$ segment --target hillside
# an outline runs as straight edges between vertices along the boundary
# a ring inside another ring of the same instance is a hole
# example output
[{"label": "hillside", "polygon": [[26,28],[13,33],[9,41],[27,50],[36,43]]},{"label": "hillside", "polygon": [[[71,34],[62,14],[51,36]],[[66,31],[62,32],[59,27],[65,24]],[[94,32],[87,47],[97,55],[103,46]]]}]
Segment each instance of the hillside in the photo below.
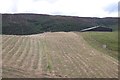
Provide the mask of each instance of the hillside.
[{"label": "hillside", "polygon": [[82,35],[82,33],[77,34],[73,32],[47,32],[45,33],[33,35],[2,35],[2,77],[5,78],[52,78],[61,78],[59,77],[66,78],[64,77],[71,78],[118,78],[118,61],[115,59],[93,48],[89,45],[86,42],[83,38]]},{"label": "hillside", "polygon": [[3,34],[16,34],[20,35],[24,34],[22,35],[29,34],[34,34],[46,32],[51,32],[64,31],[68,32],[69,31],[80,31],[80,30],[85,28],[94,26],[99,25],[103,25],[107,27],[111,27],[112,29],[116,29],[118,28],[114,26],[117,25],[118,21],[117,22],[118,18],[114,18],[110,17],[104,18],[88,17],[83,17],[67,16],[57,16],[41,14],[2,14],[2,21],[3,25],[2,25]]}]

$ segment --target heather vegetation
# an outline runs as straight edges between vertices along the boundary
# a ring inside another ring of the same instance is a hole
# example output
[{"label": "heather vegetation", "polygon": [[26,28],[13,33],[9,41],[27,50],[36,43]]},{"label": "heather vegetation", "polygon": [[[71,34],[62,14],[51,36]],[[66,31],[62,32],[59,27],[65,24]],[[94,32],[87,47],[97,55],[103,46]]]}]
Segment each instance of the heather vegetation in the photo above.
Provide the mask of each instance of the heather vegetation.
[{"label": "heather vegetation", "polygon": [[3,21],[3,25],[2,25],[3,34],[14,34],[19,35],[36,34],[46,32],[56,32],[63,31],[67,32],[72,31],[79,31],[85,28],[92,27],[97,25],[101,25],[112,28],[114,30],[117,28],[113,25],[117,25],[117,18],[100,18],[92,17],[94,18],[90,17],[80,17],[64,16],[54,16],[50,15],[36,14],[4,14],[2,15]]}]

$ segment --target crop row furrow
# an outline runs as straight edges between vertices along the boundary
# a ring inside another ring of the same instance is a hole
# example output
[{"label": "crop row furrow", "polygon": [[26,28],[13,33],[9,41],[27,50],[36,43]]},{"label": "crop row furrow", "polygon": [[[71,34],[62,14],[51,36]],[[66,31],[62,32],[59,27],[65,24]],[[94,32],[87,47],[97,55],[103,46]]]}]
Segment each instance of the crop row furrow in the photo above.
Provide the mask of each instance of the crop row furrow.
[{"label": "crop row furrow", "polygon": [[[92,75],[93,77],[97,77],[96,75],[103,76],[104,74],[102,74],[102,72],[98,72],[99,70],[96,69],[98,67],[94,66],[89,61],[87,57],[87,55],[84,57],[84,55],[80,53],[80,50],[73,47],[71,49],[75,49],[73,51],[75,51],[77,57],[78,56],[81,59],[80,61],[81,61],[81,62],[86,67],[86,70],[88,70],[89,75]],[[74,45],[72,46],[76,46],[77,44]],[[93,69],[92,67],[94,67]],[[87,50],[86,50],[87,51]],[[88,52],[89,53],[89,52]],[[92,65],[92,66],[91,65]],[[89,73],[90,72],[90,73]]]},{"label": "crop row furrow", "polygon": [[[17,41],[14,44],[11,44],[12,47],[11,48],[10,50],[6,52],[6,54],[4,54],[4,52],[3,52],[3,55],[2,58],[3,58],[3,63],[6,63],[6,61],[8,61],[11,57],[13,55],[19,47],[19,44],[21,44],[21,40],[22,38],[21,37],[17,38]],[[16,39],[16,38],[15,39]],[[5,62],[4,62],[5,61]]]},{"label": "crop row furrow", "polygon": [[[63,76],[64,74],[64,77],[69,77],[70,75],[74,75],[73,71],[74,72],[73,66],[74,67],[72,64],[71,66],[71,62],[66,58],[66,55],[63,55],[65,51],[61,50],[64,49],[60,47],[64,47],[63,46],[59,44],[59,40],[61,39],[59,36],[57,40],[56,38],[56,43],[55,43],[51,44],[52,47],[54,45],[52,44],[56,45],[53,47],[53,54],[52,55],[54,56],[52,56],[54,64],[54,68],[55,66],[54,71],[56,67],[57,69],[57,71],[55,71],[59,74]],[[54,38],[53,37],[53,39],[54,39]],[[55,52],[54,53],[54,51],[55,51]]]},{"label": "crop row furrow", "polygon": [[47,39],[46,44],[48,46],[48,50],[50,52],[48,53],[50,57],[51,61],[52,69],[51,70],[52,74],[56,74],[56,75],[64,77],[69,75],[65,74],[64,76],[62,73],[62,72],[65,73],[67,73],[65,72],[69,73],[68,70],[69,70],[67,65],[69,64],[65,61],[65,57],[62,55],[60,54],[62,53],[61,48],[60,50],[58,44],[52,43],[50,42],[52,42],[52,38],[51,37]]},{"label": "crop row furrow", "polygon": [[[67,38],[65,40],[67,44],[66,44],[68,48],[67,49],[69,49],[70,52],[72,53],[68,55],[71,56],[71,58],[73,58],[75,62],[76,61],[78,65],[79,68],[82,68],[80,69],[82,71],[83,77],[90,77],[90,76],[94,75],[94,72],[92,70],[89,69],[89,66],[86,67],[86,66],[84,65],[85,64],[84,61],[85,61],[85,59],[81,59],[82,58],[77,55],[77,52],[74,50],[74,47],[75,45],[73,47],[73,44],[70,44],[72,41],[70,41],[70,39],[67,39]],[[82,53],[82,50],[81,49],[79,49],[79,52]],[[73,54],[73,53],[75,53]],[[84,64],[83,64],[84,63]]]},{"label": "crop row furrow", "polygon": [[35,37],[34,50],[33,54],[34,54],[32,63],[32,67],[33,69],[37,69],[38,68],[39,58],[40,58],[39,54],[40,56],[39,51],[39,43],[37,39]]},{"label": "crop row furrow", "polygon": [[43,48],[41,47],[43,47],[40,39],[38,39],[37,42],[38,51],[36,57],[38,59],[36,63],[34,64],[38,67],[36,67],[36,72],[38,70],[42,71],[42,66],[41,68],[42,62],[42,56]]},{"label": "crop row furrow", "polygon": [[[75,68],[79,71],[77,71],[78,74],[76,74],[76,78],[77,76],[81,76],[82,77],[82,76],[84,77],[84,76],[88,76],[84,72],[83,69],[80,68],[83,67],[79,64],[78,60],[76,60],[76,56],[75,53],[69,47],[68,45],[69,45],[69,42],[68,41],[66,41],[66,39],[64,38],[64,42],[65,44],[64,45],[65,45],[65,48],[64,49],[66,49],[64,51],[67,53],[63,53],[65,54],[71,58],[73,62],[76,66]],[[74,53],[74,54],[73,53]],[[72,54],[73,54],[73,55]]]},{"label": "crop row furrow", "polygon": [[38,41],[35,37],[33,40],[33,48],[32,55],[31,59],[32,59],[30,67],[32,71],[33,69],[35,71],[36,68],[37,70],[39,58],[39,47],[36,45],[38,45]]},{"label": "crop row furrow", "polygon": [[22,67],[27,70],[31,70],[32,58],[33,60],[34,52],[33,53],[34,45],[34,38],[33,40],[30,36],[30,41],[31,45],[30,46],[29,45],[30,49],[27,56],[24,58],[22,59],[24,59]]},{"label": "crop row furrow", "polygon": [[[98,54],[99,53],[93,50],[89,51],[89,53],[91,53],[91,54],[95,58],[95,57],[101,58],[101,61],[99,61],[99,63],[101,64],[100,62],[104,61],[103,62],[106,62],[106,64],[103,64],[103,65],[99,65],[102,66],[105,70],[111,71],[112,70],[112,72],[114,72],[114,74],[118,74],[116,73],[119,70],[117,68],[118,63],[117,60],[113,59],[113,58],[105,54],[100,53]],[[110,64],[116,66],[116,68],[115,69],[112,69],[113,68],[113,66],[109,66]],[[78,45],[80,42],[78,42]],[[89,49],[90,47],[88,47]],[[91,61],[90,59],[89,61]],[[110,62],[108,63],[108,61]],[[85,44],[84,44],[85,47]],[[97,63],[98,64],[98,62]],[[85,42],[84,42],[85,43]],[[87,49],[87,48],[86,48]],[[87,50],[88,51],[88,50]],[[88,55],[88,54],[87,54]],[[85,55],[86,56],[86,55]],[[108,67],[107,67],[108,66]],[[109,68],[108,68],[109,67]],[[115,69],[116,69],[116,70]],[[104,70],[103,70],[104,71]],[[108,72],[109,73],[109,72]]]},{"label": "crop row furrow", "polygon": [[[14,39],[17,38],[13,36],[11,37],[6,41],[4,41],[6,42],[2,41],[2,51],[3,53],[7,51],[7,49],[9,49],[10,46],[15,43],[16,40]],[[8,50],[8,51],[9,51],[10,50]]]},{"label": "crop row furrow", "polygon": [[26,59],[26,58],[28,55],[30,48],[31,44],[29,36],[26,44],[26,45],[24,49],[21,53],[21,54],[17,60],[15,64],[16,64],[16,66],[20,67],[24,64],[23,63]]},{"label": "crop row furrow", "polygon": [[[49,42],[49,46],[50,46],[52,51],[51,52],[51,57],[53,60],[52,59],[53,65],[53,72],[56,73],[61,74],[61,71],[62,65],[64,61],[62,61],[65,60],[61,57],[60,52],[57,47],[58,47],[58,46]],[[56,49],[56,50],[55,51],[55,49]],[[64,69],[64,68],[63,67],[63,69]],[[62,59],[62,60],[61,60],[61,59]]]},{"label": "crop row furrow", "polygon": [[[61,49],[61,54],[64,58],[65,62],[67,59],[67,63],[66,64],[68,64],[68,62],[70,62],[69,65],[66,65],[66,69],[67,71],[66,73],[68,74],[67,72],[68,72],[70,71],[72,71],[68,69],[67,67],[72,65],[72,69],[73,71],[74,69],[74,72],[70,74],[69,72],[69,74],[69,75],[73,75],[76,76],[74,75],[79,74],[77,65],[76,65],[72,59],[71,59],[69,55],[67,55],[65,51],[66,51],[64,47],[66,45],[58,44],[60,51]],[[58,37],[61,39],[62,39],[62,37]],[[74,74],[75,71],[76,74]],[[64,40],[63,39],[63,41],[64,41]],[[63,63],[63,65],[64,65],[64,64]]]},{"label": "crop row furrow", "polygon": [[3,35],[5,36],[2,35],[2,39],[3,43],[4,43],[11,38],[13,37],[11,36],[7,36]]},{"label": "crop row furrow", "polygon": [[[11,52],[10,51],[7,59],[7,64],[10,64],[11,59],[14,59],[13,58],[19,50],[21,46],[24,39],[23,37],[20,37],[19,42],[15,44],[15,45]],[[13,61],[14,60],[12,60],[12,61]]]},{"label": "crop row furrow", "polygon": [[[98,77],[102,76],[100,77],[109,76],[110,77],[107,73],[100,67],[101,65],[95,64],[93,61],[89,60],[89,58],[87,58],[87,55],[82,55],[82,56],[80,54],[77,54],[78,56],[81,56],[81,58],[83,58],[83,60],[85,60],[86,59],[86,61],[83,61],[87,63],[87,65],[89,65],[90,69],[92,69],[92,71],[94,71],[93,75],[95,73],[96,74],[95,77],[97,77],[96,75],[99,75]],[[74,51],[77,51],[76,53],[79,53],[79,51],[78,50],[74,50]],[[87,49],[86,51],[88,51]],[[101,68],[102,70],[100,70]],[[99,73],[97,74],[97,73]],[[75,46],[75,45],[74,45]],[[89,52],[88,52],[89,53]],[[85,63],[84,63],[85,64]]]},{"label": "crop row furrow", "polygon": [[[70,67],[74,66],[69,64],[71,64],[68,59],[67,59],[65,55],[63,55],[63,52],[61,47],[63,46],[60,46],[59,42],[59,38],[55,40],[58,42],[56,42],[55,47],[54,49],[58,49],[55,51],[58,53],[53,53],[57,55],[54,57],[58,56],[58,58],[56,59],[60,59],[59,60],[59,65],[56,66],[60,69],[59,70],[57,70],[61,72],[57,72],[63,75],[69,76],[69,74],[73,73],[71,72],[71,68]],[[70,71],[65,71],[68,70]],[[58,60],[55,60],[57,61],[58,61]]]},{"label": "crop row furrow", "polygon": [[[52,59],[53,67],[53,74],[59,75],[63,75],[61,72],[63,71],[64,72],[66,68],[65,69],[66,65],[64,58],[61,54],[61,50],[59,49],[58,45],[54,43],[48,42],[49,45],[51,49],[52,50],[50,54]],[[52,40],[51,38],[50,41]]]},{"label": "crop row furrow", "polygon": [[47,64],[46,69],[48,73],[52,71],[53,65],[52,64],[52,60],[50,52],[48,43],[47,42],[47,38],[45,36],[44,41],[44,45],[45,53],[43,54],[45,54],[47,58],[46,57],[47,61]]},{"label": "crop row furrow", "polygon": [[14,65],[15,65],[15,63],[17,60],[17,58],[18,60],[20,56],[24,50],[27,42],[27,38],[23,38],[23,39],[20,45],[19,44],[19,48],[10,60],[9,63],[9,64]]},{"label": "crop row furrow", "polygon": [[43,50],[41,58],[42,56],[42,63],[41,68],[42,66],[42,72],[46,72],[47,70],[47,57],[45,51],[45,43],[43,39],[41,39],[41,43],[43,47]]}]

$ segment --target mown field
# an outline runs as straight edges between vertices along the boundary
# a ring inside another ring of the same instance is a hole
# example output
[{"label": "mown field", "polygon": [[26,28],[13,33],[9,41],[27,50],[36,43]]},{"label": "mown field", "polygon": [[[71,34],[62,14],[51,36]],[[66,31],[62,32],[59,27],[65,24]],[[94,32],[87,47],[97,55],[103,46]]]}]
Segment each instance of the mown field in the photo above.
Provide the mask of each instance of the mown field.
[{"label": "mown field", "polygon": [[91,46],[100,51],[108,55],[111,55],[109,56],[116,58],[114,59],[118,59],[118,31],[113,31],[115,32],[86,32],[82,34],[84,38]]},{"label": "mown field", "polygon": [[24,36],[16,35],[2,35],[2,66],[3,72],[2,77],[5,78],[28,78],[32,77],[36,78],[51,77],[58,77],[87,78],[117,78],[118,76],[118,60],[115,59],[93,48],[83,39],[82,34],[82,33],[77,34],[73,32],[47,32],[47,33],[32,35],[22,35]]}]

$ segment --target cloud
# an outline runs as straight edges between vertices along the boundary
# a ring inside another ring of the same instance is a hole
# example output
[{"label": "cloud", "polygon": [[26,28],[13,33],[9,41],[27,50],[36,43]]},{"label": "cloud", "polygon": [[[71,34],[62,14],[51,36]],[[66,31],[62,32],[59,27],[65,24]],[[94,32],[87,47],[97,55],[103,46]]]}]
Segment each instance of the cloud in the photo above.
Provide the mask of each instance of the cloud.
[{"label": "cloud", "polygon": [[106,7],[104,10],[110,13],[118,12],[118,3],[114,3],[110,4],[107,6]]},{"label": "cloud", "polygon": [[11,12],[17,12],[17,7],[18,1],[16,0],[14,0],[12,4],[12,6],[11,10],[12,8]]},{"label": "cloud", "polygon": [[[43,14],[60,15],[65,15],[74,16],[91,17],[112,17],[117,16],[116,11],[116,5],[112,4],[118,2],[118,0],[0,0],[1,4],[0,2],[0,13],[38,13]],[[111,12],[115,11],[114,12],[114,13]]]},{"label": "cloud", "polygon": [[45,1],[50,3],[54,3],[58,1],[59,0],[31,0],[34,2]]},{"label": "cloud", "polygon": [[118,15],[120,18],[120,2],[119,0],[118,7]]}]

